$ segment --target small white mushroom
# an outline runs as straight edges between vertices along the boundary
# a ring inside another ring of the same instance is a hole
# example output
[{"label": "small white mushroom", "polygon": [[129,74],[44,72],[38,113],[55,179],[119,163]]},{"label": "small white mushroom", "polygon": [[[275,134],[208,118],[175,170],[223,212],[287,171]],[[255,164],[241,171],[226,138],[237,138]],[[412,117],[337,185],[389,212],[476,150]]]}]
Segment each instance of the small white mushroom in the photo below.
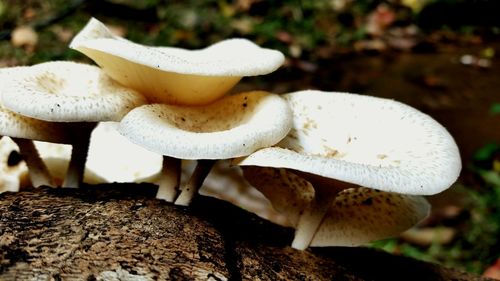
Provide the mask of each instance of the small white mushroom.
[{"label": "small white mushroom", "polygon": [[22,160],[22,156],[20,155],[18,146],[8,137],[2,137],[0,140],[0,193],[7,192],[15,192],[19,191],[22,184],[22,180],[28,177],[27,172],[28,170],[26,164]]},{"label": "small white mushroom", "polygon": [[[116,131],[118,124],[117,122],[100,122],[92,132],[90,138],[90,142],[86,164],[86,169],[95,172],[97,177],[103,179],[103,182],[134,182],[155,175],[160,171],[162,162],[162,156],[152,152],[132,143]],[[66,145],[34,141],[35,145],[42,159],[63,159],[68,163],[71,156],[71,145]],[[90,182],[83,180],[87,183],[91,183]]]},{"label": "small white mushroom", "polygon": [[33,144],[32,140],[38,140],[62,142],[68,141],[63,132],[63,128],[54,123],[46,122],[19,115],[4,109],[0,105],[0,137],[7,136],[13,140],[19,148],[19,152],[29,169],[29,176],[34,188],[42,185],[53,186],[53,181],[44,163],[40,158],[36,149]]},{"label": "small white mushroom", "polygon": [[[176,204],[187,205],[200,186],[214,162],[209,160],[227,159],[247,155],[261,148],[275,144],[287,134],[291,127],[291,112],[286,102],[278,96],[264,92],[248,92],[226,97],[208,105],[194,107],[160,104],[144,105],[129,112],[121,121],[119,129],[120,133],[136,144],[156,153],[179,159],[191,159],[195,160],[204,159],[194,173],[193,177],[184,188]],[[175,186],[160,186],[159,194],[173,194]]]},{"label": "small white mushroom", "polygon": [[52,122],[74,122],[67,127],[71,134],[71,142],[73,146],[72,158],[69,165],[68,172],[63,185],[69,187],[78,187],[82,180],[84,167],[87,154],[90,134],[98,121],[118,121],[130,110],[146,102],[143,96],[132,90],[122,86],[105,75],[98,67],[72,62],[59,61],[44,63],[24,68],[11,77],[10,81],[6,82],[2,91],[2,99],[5,107],[14,112],[29,117]]},{"label": "small white mushroom", "polygon": [[[44,157],[42,158],[54,180],[57,185],[62,185],[66,176],[66,171],[68,170],[69,162],[69,158]],[[110,182],[100,176],[95,172],[87,167],[86,167],[84,171],[84,175],[83,182],[89,184],[99,184],[108,183]]]},{"label": "small white mushroom", "polygon": [[[326,213],[312,239],[310,246],[354,246],[395,236],[415,225],[427,216],[431,207],[423,197],[378,191],[370,188],[356,187],[346,189],[338,193],[336,197],[328,202]],[[297,227],[303,214],[314,198],[315,191],[312,184],[306,180],[285,169],[250,166],[243,167],[245,178],[268,198],[277,211],[285,215],[292,226]],[[332,185],[337,184],[333,180]]]},{"label": "small white mushroom", "polygon": [[[284,169],[253,166],[242,166],[244,178],[253,186],[261,192],[271,203],[276,210],[281,214],[285,214],[289,225],[295,227],[297,226],[300,216],[314,198],[315,192],[312,184],[303,178],[295,174]],[[330,201],[328,205],[332,203]]]},{"label": "small white mushroom", "polygon": [[[231,165],[229,160],[217,162],[208,176],[199,191],[201,195],[213,197],[232,203],[232,204],[272,222],[284,226],[291,226],[287,216],[282,213],[277,211],[272,205],[269,199],[258,190],[246,181],[240,168],[236,166]],[[186,174],[191,174],[191,171],[186,171]],[[183,173],[184,167],[189,165],[183,165]]]},{"label": "small white mushroom", "polygon": [[211,103],[227,93],[242,77],[267,74],[274,71],[284,63],[284,55],[278,51],[262,48],[245,39],[235,39],[225,40],[201,50],[188,50],[170,47],[155,47],[140,45],[114,35],[98,20],[92,18],[88,23],[72,41],[69,47],[79,51],[90,57],[111,77],[122,84],[137,90],[146,96],[151,103],[160,103],[190,105],[199,105]]},{"label": "small white mushroom", "polygon": [[[428,195],[440,192],[449,187],[457,178],[461,169],[461,163],[458,148],[447,130],[430,117],[406,105],[392,100],[344,93],[332,93],[316,91],[303,91],[283,95],[293,110],[294,125],[288,136],[275,146],[259,150],[249,156],[236,161],[239,165],[284,168],[295,170],[315,187],[315,198],[301,217],[294,242],[291,246],[302,249],[308,246],[325,212],[325,197],[331,201],[341,190],[357,185],[395,193]],[[331,185],[331,179],[337,180],[336,186]]]},{"label": "small white mushroom", "polygon": [[[232,165],[230,160],[220,160],[215,164],[199,190],[200,195],[212,197],[229,202],[234,205],[265,219],[277,224],[288,227],[292,226],[288,219],[287,215],[275,210],[268,199],[258,190],[246,181],[240,168]],[[196,161],[184,160],[182,163],[182,172],[180,182],[181,186],[189,179],[196,167]],[[138,182],[145,182],[159,184],[163,174],[159,173],[150,177],[138,180]]]},{"label": "small white mushroom", "polygon": [[[22,156],[29,168],[29,176],[34,187],[45,185],[53,186],[51,177],[46,167],[40,158],[37,151],[33,145],[32,140],[37,140],[66,143],[69,141],[69,137],[64,133],[64,127],[59,124],[52,122],[43,121],[20,115],[9,110],[4,107],[5,98],[0,101],[0,136],[7,136],[12,138],[19,148],[21,156]],[[0,70],[0,91],[3,93],[7,87],[8,82],[21,73],[25,72],[29,68],[25,67],[14,67],[12,68],[5,68]]]}]

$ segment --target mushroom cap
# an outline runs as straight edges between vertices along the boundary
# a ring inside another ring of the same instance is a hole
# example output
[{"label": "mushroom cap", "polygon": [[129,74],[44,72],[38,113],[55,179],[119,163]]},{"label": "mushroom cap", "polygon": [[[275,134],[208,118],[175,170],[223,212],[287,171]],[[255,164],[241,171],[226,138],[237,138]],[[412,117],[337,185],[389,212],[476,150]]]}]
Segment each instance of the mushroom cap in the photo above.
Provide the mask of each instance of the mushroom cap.
[{"label": "mushroom cap", "polygon": [[277,143],[287,134],[291,127],[291,112],[286,102],[277,95],[261,91],[248,92],[226,97],[206,106],[192,107],[161,104],[144,105],[129,112],[120,123],[119,132],[134,143],[156,153],[182,159],[225,159],[247,155],[260,148],[270,146]]},{"label": "mushroom cap", "polygon": [[287,221],[285,226],[296,226],[300,216],[313,199],[315,192],[312,184],[303,178],[285,169],[251,166],[242,166],[243,175],[247,182],[257,189],[269,200],[276,211],[281,214],[285,214]]},{"label": "mushroom cap", "polygon": [[6,82],[2,91],[2,99],[5,107],[19,114],[46,121],[63,122],[83,122],[118,121],[131,109],[145,103],[145,98],[135,91],[122,86],[103,73],[98,67],[79,63],[64,61],[58,61],[39,64],[15,72],[10,81]]},{"label": "mushroom cap", "polygon": [[80,33],[72,40],[70,47],[83,53],[95,61],[111,77],[122,84],[137,90],[144,94],[150,102],[191,105],[209,104],[226,93],[244,76],[251,76],[267,74],[274,71],[284,63],[284,55],[278,51],[262,48],[245,39],[233,39],[225,40],[200,50],[189,50],[171,47],[153,47],[137,44],[112,34],[101,22],[92,18]]},{"label": "mushroom cap", "polygon": [[437,193],[446,189],[458,178],[461,168],[460,155],[456,144],[446,129],[430,117],[407,105],[391,100],[354,94],[316,91],[301,91],[281,96],[289,103],[293,113],[293,128],[287,136],[275,146],[259,150],[247,157],[235,161],[238,165],[287,168],[366,187],[392,192],[420,195],[428,195]]},{"label": "mushroom cap", "polygon": [[61,124],[35,119],[18,114],[6,109],[0,104],[0,135],[5,136],[34,140],[44,141],[58,143],[69,143],[70,139],[65,133],[65,127]]},{"label": "mushroom cap", "polygon": [[414,226],[427,217],[430,211],[430,205],[422,196],[406,195],[394,193],[384,192],[363,187],[347,189],[339,193],[329,210],[312,240],[310,246],[314,247],[335,246],[356,246],[383,239],[394,237]]},{"label": "mushroom cap", "polygon": [[[357,187],[343,190],[334,198],[312,241],[310,246],[354,246],[395,236],[415,225],[427,216],[431,207],[423,197],[378,191],[370,188]],[[275,209],[280,213],[286,216],[290,225],[296,227],[300,216],[311,202],[315,194],[313,186],[306,180],[286,169],[251,166],[243,168],[245,178],[268,198]]]},{"label": "mushroom cap", "polygon": [[[161,170],[162,160],[162,156],[148,151],[143,148],[132,143],[116,131],[117,123],[113,122],[102,122],[92,131],[86,165],[87,170],[92,171],[96,174],[84,181],[87,183],[93,183],[92,179],[103,179],[98,182],[131,182],[154,175]],[[35,145],[44,161],[47,159],[57,159],[52,161],[54,165],[62,166],[62,159],[67,162],[71,156],[71,146],[67,145],[62,145],[40,142],[35,142]]]},{"label": "mushroom cap", "polygon": [[[230,161],[217,161],[211,171],[208,175],[199,191],[201,195],[213,197],[226,201],[256,215],[279,225],[290,226],[285,215],[276,211],[272,206],[269,200],[260,192],[243,178],[242,172],[240,168],[236,166],[230,165]],[[183,163],[182,170],[184,179],[188,179],[195,167],[195,161],[187,161],[188,163]]]},{"label": "mushroom cap", "polygon": [[[3,101],[0,94],[0,135],[5,136],[28,139],[60,143],[66,143],[70,140],[65,134],[64,126],[60,124],[35,119],[18,114],[15,113],[5,108],[3,104]],[[20,67],[0,68],[0,92],[3,93],[8,84],[19,75],[27,70],[29,67]]]}]

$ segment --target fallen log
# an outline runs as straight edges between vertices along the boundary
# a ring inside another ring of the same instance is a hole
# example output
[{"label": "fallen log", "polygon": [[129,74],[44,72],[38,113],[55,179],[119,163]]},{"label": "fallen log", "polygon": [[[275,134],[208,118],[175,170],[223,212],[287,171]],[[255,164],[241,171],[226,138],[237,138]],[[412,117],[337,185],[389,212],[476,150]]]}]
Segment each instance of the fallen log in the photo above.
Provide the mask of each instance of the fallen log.
[{"label": "fallen log", "polygon": [[350,248],[336,247],[298,251],[288,247],[293,238],[293,230],[274,225],[227,203],[210,198],[198,196],[189,208],[180,207],[155,199],[156,186],[144,184],[109,184],[96,186],[85,186],[79,189],[54,189],[44,188],[16,193],[0,193],[0,280],[340,280],[485,280],[478,276],[433,264],[393,255],[369,248]]}]

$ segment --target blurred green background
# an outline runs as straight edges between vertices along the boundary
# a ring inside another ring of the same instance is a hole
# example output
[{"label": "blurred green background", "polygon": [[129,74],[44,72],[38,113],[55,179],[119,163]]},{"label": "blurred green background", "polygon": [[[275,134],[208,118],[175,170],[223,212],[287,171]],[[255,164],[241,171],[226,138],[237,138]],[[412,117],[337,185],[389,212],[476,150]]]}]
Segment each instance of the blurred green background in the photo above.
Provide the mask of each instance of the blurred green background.
[{"label": "blurred green background", "polygon": [[278,93],[314,88],[329,91],[348,91],[396,99],[409,104],[431,115],[448,128],[461,148],[464,170],[458,183],[448,192],[429,198],[434,207],[433,214],[419,227],[395,239],[377,242],[372,245],[392,252],[463,269],[477,273],[500,274],[500,264],[494,265],[500,257],[500,118],[500,70],[498,54],[500,50],[500,1],[474,0],[416,0],[370,1],[336,0],[272,1],[250,0],[189,1],[75,0],[30,0],[24,1],[0,0],[0,67],[27,65],[53,60],[74,60],[89,61],[82,55],[67,48],[68,43],[92,16],[111,26],[115,32],[138,43],[193,48],[202,48],[220,40],[232,37],[245,37],[262,46],[281,50],[288,58],[281,69],[270,75],[242,79],[236,90],[262,89]]}]

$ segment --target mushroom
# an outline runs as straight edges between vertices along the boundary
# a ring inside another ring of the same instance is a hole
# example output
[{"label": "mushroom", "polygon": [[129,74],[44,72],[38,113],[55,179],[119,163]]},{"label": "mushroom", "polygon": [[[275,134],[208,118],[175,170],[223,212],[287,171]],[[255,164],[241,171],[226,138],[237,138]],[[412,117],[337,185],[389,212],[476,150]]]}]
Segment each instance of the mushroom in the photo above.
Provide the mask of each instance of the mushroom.
[{"label": "mushroom", "polygon": [[2,99],[5,107],[12,111],[22,115],[41,120],[53,122],[64,122],[70,124],[67,128],[70,132],[73,149],[68,171],[63,186],[70,187],[77,187],[81,184],[88,148],[90,134],[98,121],[119,121],[131,109],[145,103],[144,97],[133,90],[124,87],[111,79],[97,67],[78,63],[63,61],[44,63],[24,68],[11,77],[10,81],[6,82],[2,91]]},{"label": "mushroom", "polygon": [[281,52],[262,48],[245,39],[231,39],[222,41],[201,50],[189,50],[171,47],[153,47],[137,44],[112,34],[107,27],[93,17],[70,43],[70,47],[83,53],[95,61],[110,76],[117,81],[144,94],[151,103],[160,103],[184,105],[202,105],[211,103],[223,96],[244,76],[251,76],[267,74],[274,71],[284,63],[284,57]]},{"label": "mushroom", "polygon": [[9,138],[5,137],[0,139],[0,193],[7,192],[17,192],[22,184],[23,179],[27,178],[27,169],[26,165],[24,161],[22,161],[22,156],[20,155],[18,146]]},{"label": "mushroom", "polygon": [[7,136],[11,138],[19,148],[19,152],[21,156],[26,162],[29,169],[29,177],[34,187],[45,185],[52,186],[53,184],[51,177],[44,163],[40,158],[36,149],[33,144],[32,140],[36,140],[52,142],[67,143],[69,140],[64,132],[64,128],[59,124],[35,119],[17,114],[6,109],[0,103],[0,137]]},{"label": "mushroom", "polygon": [[[311,241],[309,246],[355,246],[378,240],[396,236],[419,222],[427,216],[431,207],[423,197],[385,192],[373,189],[361,187],[354,187],[343,190],[330,202],[325,215]],[[270,168],[266,167],[249,166],[243,167],[245,178],[268,198],[279,213],[286,216],[288,224],[294,227],[298,225],[301,215],[314,198],[315,191],[311,183],[287,169]]]},{"label": "mushroom", "polygon": [[391,192],[413,195],[431,195],[442,191],[449,187],[458,177],[461,167],[459,152],[456,144],[446,129],[430,117],[407,105],[391,100],[354,94],[316,91],[309,90],[282,95],[288,102],[293,112],[293,128],[287,136],[275,146],[259,150],[249,156],[235,160],[238,165],[282,168],[291,169],[313,185],[315,190],[314,197],[311,202],[300,217],[292,246],[298,249],[304,249],[309,245],[331,203],[340,191],[360,186]]},{"label": "mushroom", "polygon": [[[207,175],[215,160],[226,159],[248,155],[258,149],[276,144],[287,134],[291,127],[291,112],[286,102],[276,95],[261,91],[242,93],[226,97],[208,105],[202,106],[186,106],[159,104],[145,105],[132,110],[120,121],[119,132],[134,143],[154,152],[176,159],[186,159],[199,160],[192,176],[182,188],[182,192],[174,203],[187,206]],[[163,181],[160,185],[157,197],[170,201],[174,200],[177,192],[176,188],[179,178],[178,174],[173,173],[168,176],[172,181]],[[176,161],[180,166],[180,160]]]},{"label": "mushroom", "polygon": [[[20,157],[24,159],[29,168],[29,177],[35,187],[43,185],[52,185],[53,183],[50,175],[46,167],[35,149],[31,140],[39,140],[61,142],[67,142],[68,140],[61,126],[55,123],[41,121],[23,116],[15,113],[5,108],[0,98],[0,139],[8,135],[16,145],[3,140],[4,147],[10,155],[13,151],[18,151],[11,148],[18,146]],[[5,168],[6,177],[3,180],[8,189],[13,191],[19,188],[20,184],[20,177],[23,172],[23,168],[11,168],[8,162]],[[0,68],[0,92],[6,87],[6,83],[14,77],[28,68],[25,67]],[[12,166],[18,166],[17,164]]]},{"label": "mushroom", "polygon": [[[157,174],[161,167],[161,156],[155,153],[150,152],[139,146],[132,144],[115,130],[117,122],[101,122],[93,131],[91,135],[89,150],[84,175],[83,182],[89,184],[97,184],[113,182],[134,182]],[[7,191],[17,191],[21,188],[33,186],[27,176],[28,169],[18,154],[18,146],[8,138],[3,138],[0,142],[0,192]],[[61,185],[65,176],[71,155],[71,145],[34,141],[35,148],[45,164],[56,186]]]},{"label": "mushroom", "polygon": [[[287,216],[275,210],[270,201],[258,190],[247,182],[244,178],[241,170],[239,167],[231,165],[231,161],[227,160],[217,161],[210,173],[207,177],[199,191],[200,195],[208,196],[229,202],[234,205],[265,219],[277,224],[285,226],[292,226],[288,221]],[[194,168],[189,165],[183,165],[183,174],[190,175]]]},{"label": "mushroom", "polygon": [[[117,122],[100,122],[91,133],[86,167],[89,171],[93,171],[96,176],[83,181],[91,184],[90,180],[101,179],[101,182],[134,182],[155,175],[160,171],[161,167],[162,156],[152,152],[132,143],[116,131],[118,124]],[[54,166],[63,167],[64,162],[68,162],[71,155],[71,146],[67,145],[41,142],[35,142],[35,146],[44,160],[54,162]],[[86,171],[85,177],[88,175]]]}]

